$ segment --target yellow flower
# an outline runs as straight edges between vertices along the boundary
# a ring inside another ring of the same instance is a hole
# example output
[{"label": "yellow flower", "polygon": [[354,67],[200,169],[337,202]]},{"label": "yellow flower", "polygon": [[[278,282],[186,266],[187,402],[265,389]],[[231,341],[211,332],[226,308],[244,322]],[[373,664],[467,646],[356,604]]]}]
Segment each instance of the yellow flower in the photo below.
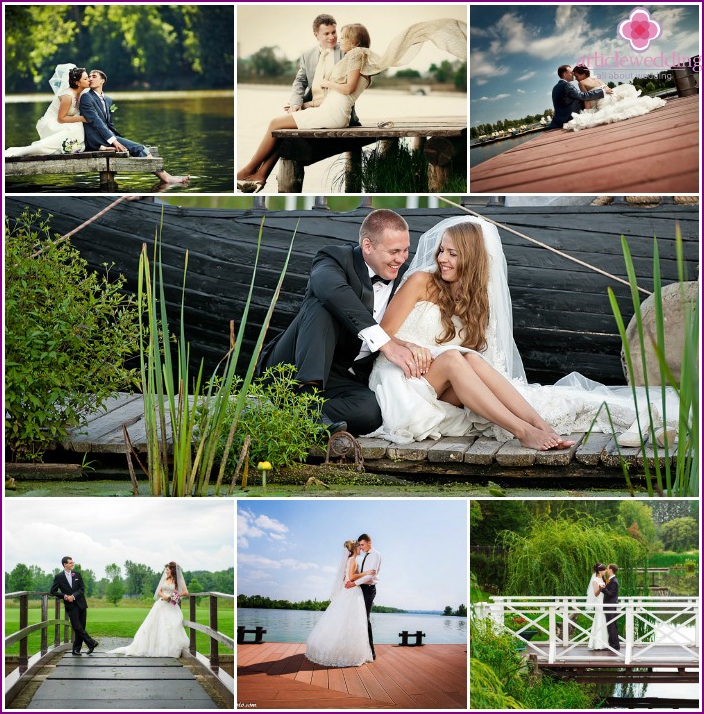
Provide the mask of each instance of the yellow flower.
[{"label": "yellow flower", "polygon": [[259,462],[257,466],[257,469],[266,471],[271,470],[273,468],[270,462],[266,461],[264,462]]}]

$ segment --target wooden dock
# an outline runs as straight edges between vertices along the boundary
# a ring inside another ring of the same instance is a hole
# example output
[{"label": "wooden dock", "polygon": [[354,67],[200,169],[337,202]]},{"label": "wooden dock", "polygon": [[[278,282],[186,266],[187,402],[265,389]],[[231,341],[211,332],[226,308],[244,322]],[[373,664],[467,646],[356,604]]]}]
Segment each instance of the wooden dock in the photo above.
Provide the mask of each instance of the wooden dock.
[{"label": "wooden dock", "polygon": [[203,688],[189,668],[185,667],[178,659],[127,657],[96,652],[92,655],[73,656],[70,652],[65,653],[34,694],[28,708],[46,710],[61,708],[69,704],[72,710],[86,709],[93,710],[116,709],[181,710],[216,709],[219,707]]},{"label": "wooden dock", "polygon": [[467,647],[463,645],[425,645],[421,647],[401,647],[397,645],[375,645],[377,659],[360,667],[330,668],[314,664],[305,658],[305,643],[238,644],[238,708],[277,709],[467,709]]},{"label": "wooden dock", "polygon": [[470,189],[472,193],[639,193],[694,193],[699,191],[699,96],[668,99],[666,105],[643,116],[575,132],[564,130],[551,130],[470,169]]}]

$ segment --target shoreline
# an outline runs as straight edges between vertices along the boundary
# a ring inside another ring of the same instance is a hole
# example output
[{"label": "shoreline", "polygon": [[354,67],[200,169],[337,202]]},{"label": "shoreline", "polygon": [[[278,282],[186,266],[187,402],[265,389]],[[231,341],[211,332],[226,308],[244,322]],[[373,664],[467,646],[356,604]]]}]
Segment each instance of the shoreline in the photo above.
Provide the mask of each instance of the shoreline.
[{"label": "shoreline", "polygon": [[[230,97],[234,98],[234,90],[187,90],[158,90],[148,91],[144,90],[132,91],[132,90],[109,92],[108,96],[116,100],[128,100],[132,99],[149,100],[182,98],[185,94],[191,97],[213,98],[218,97],[223,98]],[[54,99],[54,95],[50,93],[39,93],[35,94],[28,94],[6,95],[3,101],[7,104],[42,102],[49,102]]]}]

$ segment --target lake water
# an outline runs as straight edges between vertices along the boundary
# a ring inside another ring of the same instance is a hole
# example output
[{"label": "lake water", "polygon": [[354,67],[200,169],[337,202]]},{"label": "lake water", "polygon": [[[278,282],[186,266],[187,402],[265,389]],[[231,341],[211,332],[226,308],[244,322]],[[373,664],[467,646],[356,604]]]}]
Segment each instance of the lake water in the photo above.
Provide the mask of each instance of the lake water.
[{"label": "lake water", "polygon": [[[372,613],[371,618],[375,644],[398,644],[400,640],[398,633],[404,630],[411,632],[422,630],[427,636],[422,640],[426,644],[463,644],[467,642],[467,617],[447,617],[440,615],[421,613]],[[322,615],[321,611],[237,608],[237,626],[245,625],[248,630],[260,625],[267,629],[265,641],[284,642],[305,642],[309,634]]]},{"label": "lake water", "polygon": [[541,134],[537,133],[529,133],[514,138],[506,139],[490,144],[469,149],[469,159],[470,167],[474,167],[483,162],[493,157],[503,153],[532,139]]},{"label": "lake water", "polygon": [[[414,95],[407,91],[372,88],[361,95],[356,105],[356,111],[362,122],[375,124],[381,121],[448,116],[467,116],[467,96],[463,93],[432,93],[428,95]],[[238,135],[237,146],[238,167],[244,165],[256,149],[270,120],[283,114],[283,108],[290,96],[290,86],[276,86],[254,85],[238,85],[237,96]],[[344,158],[332,157],[306,167],[303,192],[321,194],[341,191],[338,178],[344,172]],[[278,193],[275,167],[263,193]]]},{"label": "lake water", "polygon": [[[155,92],[148,95],[137,93],[111,95],[118,108],[113,118],[115,125],[122,136],[145,144],[157,146],[165,168],[171,174],[192,176],[188,186],[174,186],[170,191],[192,193],[234,193],[234,98],[232,92]],[[4,106],[6,135],[5,146],[25,146],[37,139],[36,122],[44,113],[51,98],[43,95],[22,101],[6,101]],[[54,192],[58,193],[99,192],[98,174],[23,177],[6,180],[6,191],[11,193]],[[123,192],[154,192],[159,183],[153,174],[117,174],[118,191]]]}]

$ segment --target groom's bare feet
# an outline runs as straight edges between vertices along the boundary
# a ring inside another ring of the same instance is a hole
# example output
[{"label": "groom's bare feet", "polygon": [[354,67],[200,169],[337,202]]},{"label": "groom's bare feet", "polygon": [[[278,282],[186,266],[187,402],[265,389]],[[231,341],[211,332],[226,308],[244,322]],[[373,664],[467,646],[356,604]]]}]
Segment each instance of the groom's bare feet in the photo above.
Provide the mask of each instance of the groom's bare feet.
[{"label": "groom's bare feet", "polygon": [[162,183],[169,184],[184,184],[189,182],[190,176],[174,176],[163,170],[155,173]]}]

